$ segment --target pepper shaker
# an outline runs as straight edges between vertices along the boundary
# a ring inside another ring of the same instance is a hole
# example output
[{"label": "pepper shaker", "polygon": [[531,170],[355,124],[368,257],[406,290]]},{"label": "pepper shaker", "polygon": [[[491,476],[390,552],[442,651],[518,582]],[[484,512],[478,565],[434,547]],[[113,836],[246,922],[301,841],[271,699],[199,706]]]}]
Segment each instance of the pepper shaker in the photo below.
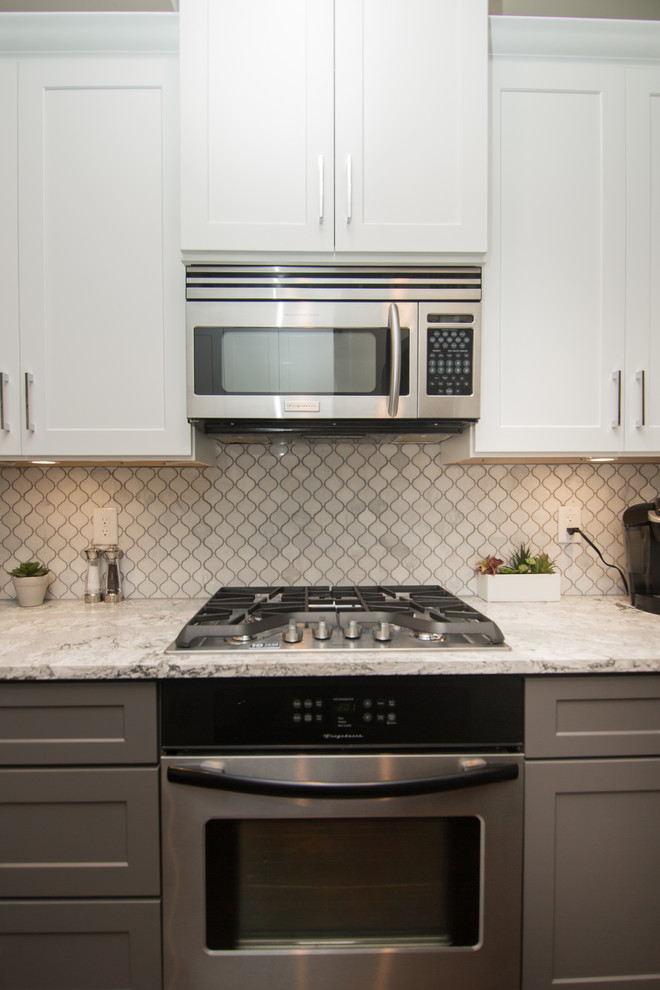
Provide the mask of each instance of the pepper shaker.
[{"label": "pepper shaker", "polygon": [[107,562],[107,568],[105,580],[105,588],[103,596],[104,603],[116,603],[121,602],[123,597],[121,589],[121,577],[119,569],[119,559],[123,556],[123,552],[116,546],[109,546],[103,551]]},{"label": "pepper shaker", "polygon": [[102,601],[101,578],[101,561],[103,554],[102,550],[94,546],[90,546],[82,552],[82,556],[86,558],[88,562],[84,598],[84,603],[96,603]]}]

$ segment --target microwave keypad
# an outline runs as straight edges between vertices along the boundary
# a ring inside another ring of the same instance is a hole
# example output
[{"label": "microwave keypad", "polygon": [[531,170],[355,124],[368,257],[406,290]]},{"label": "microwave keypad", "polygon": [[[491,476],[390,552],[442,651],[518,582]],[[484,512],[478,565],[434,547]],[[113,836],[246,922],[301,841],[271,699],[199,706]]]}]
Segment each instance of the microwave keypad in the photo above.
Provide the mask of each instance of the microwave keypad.
[{"label": "microwave keypad", "polygon": [[471,327],[444,329],[427,327],[427,395],[471,395],[473,391],[473,331]]}]

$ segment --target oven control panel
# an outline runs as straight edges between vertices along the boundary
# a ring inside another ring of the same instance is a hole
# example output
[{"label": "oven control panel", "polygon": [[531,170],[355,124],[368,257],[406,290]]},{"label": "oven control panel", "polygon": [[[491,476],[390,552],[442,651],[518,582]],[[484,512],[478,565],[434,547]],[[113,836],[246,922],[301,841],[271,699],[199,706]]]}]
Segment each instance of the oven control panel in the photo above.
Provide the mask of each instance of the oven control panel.
[{"label": "oven control panel", "polygon": [[455,675],[415,676],[271,677],[164,680],[161,685],[161,718],[163,750],[169,752],[220,751],[248,749],[362,746],[432,746],[442,748],[520,747],[522,740],[522,678],[518,675]]}]

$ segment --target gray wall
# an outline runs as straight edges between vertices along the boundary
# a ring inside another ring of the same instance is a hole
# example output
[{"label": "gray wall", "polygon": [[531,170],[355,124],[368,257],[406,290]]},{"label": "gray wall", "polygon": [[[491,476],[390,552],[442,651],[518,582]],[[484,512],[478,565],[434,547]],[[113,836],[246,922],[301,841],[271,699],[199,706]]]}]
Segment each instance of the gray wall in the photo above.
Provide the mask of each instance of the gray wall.
[{"label": "gray wall", "polygon": [[644,19],[660,19],[660,0],[489,0],[489,10],[491,14],[578,17]]}]

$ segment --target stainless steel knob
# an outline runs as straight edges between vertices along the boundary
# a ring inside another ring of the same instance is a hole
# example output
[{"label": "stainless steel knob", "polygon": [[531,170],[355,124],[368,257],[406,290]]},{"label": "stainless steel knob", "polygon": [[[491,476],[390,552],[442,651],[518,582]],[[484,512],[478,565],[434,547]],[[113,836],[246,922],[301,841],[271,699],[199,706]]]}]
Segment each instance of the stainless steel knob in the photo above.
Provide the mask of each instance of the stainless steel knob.
[{"label": "stainless steel knob", "polygon": [[325,640],[330,639],[331,633],[328,629],[327,624],[325,620],[319,620],[319,621],[313,633],[315,639],[320,640]]},{"label": "stainless steel knob", "polygon": [[302,637],[302,631],[295,620],[290,620],[286,629],[283,634],[284,641],[288,643],[296,643],[301,641]]},{"label": "stainless steel knob", "polygon": [[356,619],[349,620],[348,627],[344,627],[344,636],[346,639],[355,640],[359,639],[361,635],[361,629]]},{"label": "stainless steel knob", "polygon": [[383,621],[378,624],[378,626],[373,630],[374,639],[380,642],[388,642],[391,638],[389,622]]}]

